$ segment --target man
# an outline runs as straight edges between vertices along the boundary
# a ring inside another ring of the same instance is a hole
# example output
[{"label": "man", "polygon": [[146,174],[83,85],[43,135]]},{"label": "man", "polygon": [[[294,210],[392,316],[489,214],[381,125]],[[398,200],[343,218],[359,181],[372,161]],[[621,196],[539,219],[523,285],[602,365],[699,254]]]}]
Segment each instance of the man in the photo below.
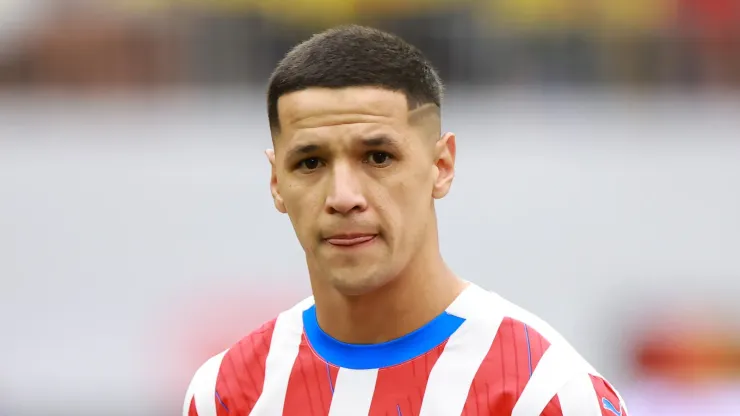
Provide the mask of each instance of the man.
[{"label": "man", "polygon": [[448,194],[454,175],[456,139],[452,133],[441,134],[440,109],[442,86],[439,77],[419,51],[396,37],[370,28],[351,26],[326,31],[295,47],[276,67],[268,87],[268,115],[275,149],[266,151],[272,170],[270,186],[277,211],[288,214],[306,256],[313,296],[284,312],[224,352],[210,359],[196,372],[186,395],[184,415],[210,416],[232,414],[257,416],[304,415],[405,415],[622,416],[627,414],[617,393],[558,333],[533,315],[499,297],[455,276],[440,256],[434,201]]}]

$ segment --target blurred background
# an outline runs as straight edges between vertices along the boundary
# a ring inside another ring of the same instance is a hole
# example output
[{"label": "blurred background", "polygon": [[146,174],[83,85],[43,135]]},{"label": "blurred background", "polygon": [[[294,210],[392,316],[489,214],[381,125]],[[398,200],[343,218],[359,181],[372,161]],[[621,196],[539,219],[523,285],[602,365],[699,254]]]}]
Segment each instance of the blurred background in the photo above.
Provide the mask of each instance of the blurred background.
[{"label": "blurred background", "polygon": [[439,204],[443,254],[456,272],[545,317],[623,392],[633,416],[740,415],[740,132],[740,0],[4,0],[0,2],[0,415],[178,415],[189,379],[201,362],[309,293],[303,257],[288,220],[274,212],[268,190],[269,167],[261,152],[270,145],[263,91],[271,69],[291,45],[324,28],[346,22],[365,23],[397,33],[424,50],[448,82],[444,127],[459,134],[458,176],[452,194]]}]

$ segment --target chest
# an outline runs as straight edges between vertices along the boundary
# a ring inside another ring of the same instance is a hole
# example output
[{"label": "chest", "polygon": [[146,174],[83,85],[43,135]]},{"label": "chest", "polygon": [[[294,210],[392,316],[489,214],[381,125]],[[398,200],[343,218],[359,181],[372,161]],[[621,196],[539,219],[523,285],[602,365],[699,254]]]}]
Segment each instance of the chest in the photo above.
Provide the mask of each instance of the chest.
[{"label": "chest", "polygon": [[[282,401],[282,415],[330,415],[411,416],[461,415],[474,416],[509,414],[529,377],[528,366],[515,360],[502,360],[500,355],[488,357],[474,367],[466,366],[464,362],[441,360],[443,345],[400,365],[378,369],[360,370],[335,367],[319,358],[308,348],[302,347],[293,366],[286,386],[266,385],[263,391],[251,391],[252,401]],[[260,409],[280,407],[276,406],[258,406],[256,416],[262,415]],[[275,415],[265,412],[264,416]]]}]

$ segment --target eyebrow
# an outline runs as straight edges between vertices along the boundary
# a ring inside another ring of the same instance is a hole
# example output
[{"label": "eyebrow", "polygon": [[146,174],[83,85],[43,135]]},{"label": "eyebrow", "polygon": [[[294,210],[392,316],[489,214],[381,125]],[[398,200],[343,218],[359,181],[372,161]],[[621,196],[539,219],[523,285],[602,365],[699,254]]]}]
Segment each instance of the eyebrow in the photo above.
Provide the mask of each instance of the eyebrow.
[{"label": "eyebrow", "polygon": [[291,149],[287,152],[286,159],[291,160],[302,156],[308,154],[316,152],[320,149],[320,146],[315,144],[306,144],[304,145],[300,145],[295,147]]},{"label": "eyebrow", "polygon": [[378,136],[360,140],[362,145],[366,147],[379,147],[384,146],[397,147],[398,145],[397,141],[387,136]]},{"label": "eyebrow", "polygon": [[[399,143],[394,139],[388,136],[381,135],[359,140],[361,144],[365,148],[389,147],[397,149],[399,147]],[[286,160],[291,160],[302,157],[309,154],[315,153],[321,150],[323,146],[316,144],[302,144],[304,145],[299,145],[286,152]]]}]

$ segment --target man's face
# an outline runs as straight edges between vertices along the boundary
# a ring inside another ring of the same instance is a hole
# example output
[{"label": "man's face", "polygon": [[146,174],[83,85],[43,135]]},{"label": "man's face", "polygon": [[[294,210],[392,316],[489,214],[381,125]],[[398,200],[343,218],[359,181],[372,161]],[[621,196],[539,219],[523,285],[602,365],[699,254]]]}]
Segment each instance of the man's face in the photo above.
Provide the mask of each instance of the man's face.
[{"label": "man's face", "polygon": [[281,129],[274,137],[275,150],[266,152],[272,165],[271,187],[277,210],[288,214],[305,253],[311,273],[346,295],[362,294],[384,285],[404,270],[426,243],[436,244],[436,225],[433,199],[442,197],[448,192],[454,173],[455,138],[450,133],[440,138],[439,115],[436,106],[424,106],[410,111],[404,94],[371,87],[354,87],[341,89],[314,88],[288,94],[279,98],[278,109]]}]

